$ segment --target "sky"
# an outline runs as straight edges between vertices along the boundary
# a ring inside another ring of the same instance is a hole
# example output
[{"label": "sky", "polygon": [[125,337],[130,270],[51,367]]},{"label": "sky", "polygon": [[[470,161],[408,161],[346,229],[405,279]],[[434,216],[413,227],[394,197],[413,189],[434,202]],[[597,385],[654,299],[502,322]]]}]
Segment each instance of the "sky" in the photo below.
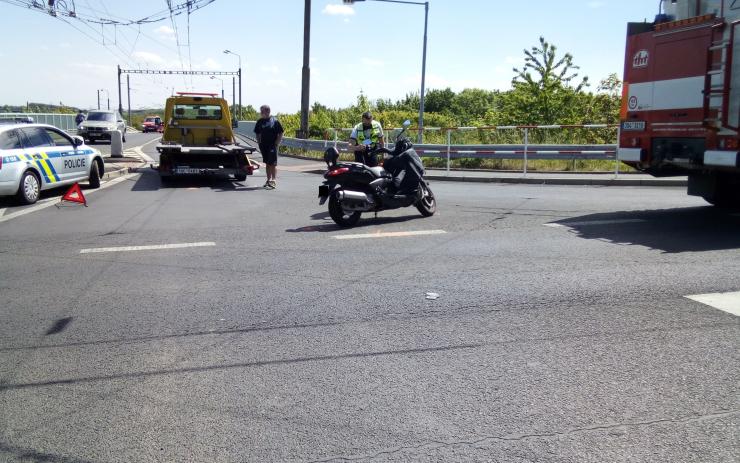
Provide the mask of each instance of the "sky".
[{"label": "sky", "polygon": [[[104,108],[110,95],[111,107],[118,107],[117,66],[126,69],[187,70],[234,72],[239,68],[239,57],[222,52],[227,48],[240,56],[243,74],[242,104],[257,107],[268,103],[278,113],[296,112],[300,110],[303,45],[304,0],[215,0],[195,12],[170,17],[166,0],[56,0],[60,8],[74,4],[78,19],[59,14],[55,17],[40,9],[17,6],[34,0],[0,0],[0,64],[0,104],[22,105],[29,101],[96,109],[98,89]],[[626,23],[653,19],[658,10],[658,0],[429,0],[426,78],[426,88],[509,90],[514,68],[524,64],[524,50],[538,45],[540,35],[557,47],[558,53],[571,53],[581,75],[588,75],[592,92],[611,72],[622,76]],[[384,99],[398,100],[420,90],[425,6],[372,1],[344,5],[341,0],[311,0],[310,66],[311,70],[310,101],[336,108],[352,105],[361,93],[371,100]],[[131,74],[131,108],[161,107],[172,91],[221,92],[222,83],[228,100],[232,98],[232,76],[211,79],[207,76],[162,76]],[[164,20],[152,23],[114,26],[81,20],[131,22],[147,17]],[[122,81],[123,107],[127,108],[125,74]],[[171,0],[173,6],[184,4],[185,0]]]}]

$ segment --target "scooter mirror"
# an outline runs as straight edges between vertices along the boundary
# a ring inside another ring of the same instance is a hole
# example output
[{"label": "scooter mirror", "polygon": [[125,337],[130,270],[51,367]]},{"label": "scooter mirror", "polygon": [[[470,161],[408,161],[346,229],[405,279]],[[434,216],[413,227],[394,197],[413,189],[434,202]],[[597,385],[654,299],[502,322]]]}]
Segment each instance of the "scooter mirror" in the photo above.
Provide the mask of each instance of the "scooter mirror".
[{"label": "scooter mirror", "polygon": [[404,128],[408,128],[411,124],[410,119],[409,121],[408,119],[403,122],[403,126]]}]

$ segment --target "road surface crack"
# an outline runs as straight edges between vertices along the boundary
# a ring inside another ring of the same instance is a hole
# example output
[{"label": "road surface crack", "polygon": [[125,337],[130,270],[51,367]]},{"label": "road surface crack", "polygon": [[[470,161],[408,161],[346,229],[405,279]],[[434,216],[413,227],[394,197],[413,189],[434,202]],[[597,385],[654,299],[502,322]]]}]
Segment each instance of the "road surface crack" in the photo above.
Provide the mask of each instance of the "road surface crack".
[{"label": "road surface crack", "polygon": [[600,424],[541,433],[522,433],[499,436],[484,436],[478,439],[472,440],[443,441],[431,440],[419,445],[386,449],[372,454],[349,456],[334,456],[322,459],[312,460],[312,463],[339,461],[351,461],[370,460],[384,456],[388,456],[404,452],[427,451],[462,445],[472,446],[484,444],[488,442],[514,442],[538,439],[547,439],[582,433],[608,431],[618,429],[642,427],[664,424],[685,424],[727,418],[740,414],[740,410],[723,410],[701,415],[692,415],[673,418],[657,418],[648,420],[617,423]]}]

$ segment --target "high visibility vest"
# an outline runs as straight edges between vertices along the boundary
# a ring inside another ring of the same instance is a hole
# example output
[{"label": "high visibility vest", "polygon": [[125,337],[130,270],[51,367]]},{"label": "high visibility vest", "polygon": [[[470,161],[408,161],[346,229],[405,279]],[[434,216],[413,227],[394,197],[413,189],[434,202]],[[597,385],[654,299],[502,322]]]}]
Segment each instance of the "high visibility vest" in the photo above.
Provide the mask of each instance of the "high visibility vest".
[{"label": "high visibility vest", "polygon": [[[382,128],[379,122],[372,120],[371,123],[371,129],[370,139],[372,143],[378,143],[379,141]],[[358,145],[362,145],[365,138],[365,131],[361,122],[354,128],[357,134],[357,141]]]}]

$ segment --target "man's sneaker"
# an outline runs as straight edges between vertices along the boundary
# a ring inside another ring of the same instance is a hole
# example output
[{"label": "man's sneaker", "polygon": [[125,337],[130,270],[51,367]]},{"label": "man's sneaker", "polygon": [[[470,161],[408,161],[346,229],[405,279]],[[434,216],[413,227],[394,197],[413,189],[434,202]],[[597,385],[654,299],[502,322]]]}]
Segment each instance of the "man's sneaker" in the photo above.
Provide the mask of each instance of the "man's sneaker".
[{"label": "man's sneaker", "polygon": [[264,189],[270,189],[271,187],[271,183],[268,179],[268,182],[267,180],[263,186]]},{"label": "man's sneaker", "polygon": [[276,187],[276,182],[275,180],[271,180],[270,183],[270,187],[271,189],[275,189]]}]

